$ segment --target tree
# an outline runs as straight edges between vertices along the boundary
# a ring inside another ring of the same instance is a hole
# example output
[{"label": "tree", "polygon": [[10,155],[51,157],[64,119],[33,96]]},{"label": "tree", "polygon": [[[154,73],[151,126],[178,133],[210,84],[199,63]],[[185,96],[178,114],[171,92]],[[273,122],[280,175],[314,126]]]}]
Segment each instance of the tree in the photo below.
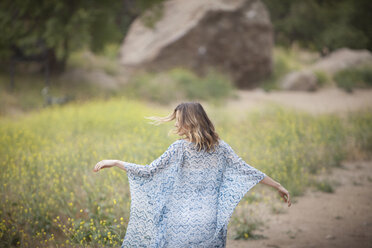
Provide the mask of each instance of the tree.
[{"label": "tree", "polygon": [[3,60],[8,60],[15,57],[24,58],[41,58],[46,59],[48,65],[51,70],[58,72],[63,71],[71,51],[84,47],[88,47],[95,52],[100,51],[106,43],[113,42],[120,42],[124,37],[132,21],[146,9],[164,0],[108,0],[104,1],[94,0],[2,0],[0,3],[0,28],[2,31],[0,38],[0,58]]},{"label": "tree", "polygon": [[319,51],[319,52],[330,51],[343,47],[358,49],[366,48],[372,51],[372,34],[369,18],[372,8],[371,1],[365,0],[351,1],[353,0],[283,0],[279,1],[273,0],[263,0],[268,8],[274,25],[276,42],[283,45],[289,45],[294,42],[298,42],[301,46]]}]

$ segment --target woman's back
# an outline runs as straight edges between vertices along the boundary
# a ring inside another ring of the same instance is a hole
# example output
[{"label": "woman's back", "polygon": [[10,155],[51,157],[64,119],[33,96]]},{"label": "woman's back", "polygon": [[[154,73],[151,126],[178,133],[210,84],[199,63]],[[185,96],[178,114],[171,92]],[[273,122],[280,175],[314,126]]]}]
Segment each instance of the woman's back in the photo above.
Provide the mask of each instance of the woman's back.
[{"label": "woman's back", "polygon": [[141,166],[130,163],[126,163],[131,192],[131,212],[126,235],[122,247],[175,247],[225,247],[226,243],[227,225],[233,211],[246,192],[264,178],[265,174],[244,162],[232,149],[228,144],[220,140],[214,151],[198,151],[192,142],[181,139],[171,144],[165,153],[148,166]]},{"label": "woman's back", "polygon": [[214,152],[197,151],[193,143],[183,140],[184,144],[183,156],[183,160],[180,166],[180,171],[175,184],[174,193],[170,199],[169,204],[172,210],[166,215],[167,221],[167,235],[169,239],[169,247],[178,247],[182,244],[194,244],[200,247],[200,243],[212,238],[215,233],[217,222],[217,211],[219,184],[221,180],[221,172],[223,168],[222,155],[222,149],[219,145]]}]

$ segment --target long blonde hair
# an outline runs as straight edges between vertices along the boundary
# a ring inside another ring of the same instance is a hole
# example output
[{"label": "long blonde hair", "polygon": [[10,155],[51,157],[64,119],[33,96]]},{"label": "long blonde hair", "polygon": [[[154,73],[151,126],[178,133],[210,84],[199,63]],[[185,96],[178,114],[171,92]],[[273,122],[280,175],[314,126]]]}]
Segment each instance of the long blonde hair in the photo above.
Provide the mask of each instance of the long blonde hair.
[{"label": "long blonde hair", "polygon": [[158,125],[165,122],[171,121],[175,119],[177,120],[178,124],[175,128],[170,131],[181,136],[185,136],[188,140],[194,143],[198,151],[204,149],[207,151],[215,150],[215,145],[217,145],[219,141],[219,136],[215,130],[213,123],[211,122],[202,106],[199,102],[183,102],[176,107],[172,113],[167,116],[163,117],[152,116],[150,117],[145,117],[145,118],[153,120],[152,124]]}]

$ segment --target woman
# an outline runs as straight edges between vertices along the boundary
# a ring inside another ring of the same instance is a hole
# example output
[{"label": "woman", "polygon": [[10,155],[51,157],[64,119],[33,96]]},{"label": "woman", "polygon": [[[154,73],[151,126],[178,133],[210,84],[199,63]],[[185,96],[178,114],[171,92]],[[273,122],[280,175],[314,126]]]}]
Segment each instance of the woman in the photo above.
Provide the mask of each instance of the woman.
[{"label": "woman", "polygon": [[96,172],[103,168],[118,167],[126,171],[128,176],[131,194],[131,204],[129,221],[125,237],[121,247],[169,247],[173,248],[184,247],[226,247],[227,227],[230,218],[236,206],[248,191],[259,182],[277,189],[281,197],[291,206],[290,196],[285,188],[264,173],[251,166],[238,156],[228,144],[219,138],[212,123],[200,103],[194,102],[186,102],[178,105],[171,114],[165,117],[149,117],[158,124],[176,119],[174,132],[184,138],[173,142],[163,154],[149,165],[144,166],[117,160],[102,160],[95,165],[94,171]]}]

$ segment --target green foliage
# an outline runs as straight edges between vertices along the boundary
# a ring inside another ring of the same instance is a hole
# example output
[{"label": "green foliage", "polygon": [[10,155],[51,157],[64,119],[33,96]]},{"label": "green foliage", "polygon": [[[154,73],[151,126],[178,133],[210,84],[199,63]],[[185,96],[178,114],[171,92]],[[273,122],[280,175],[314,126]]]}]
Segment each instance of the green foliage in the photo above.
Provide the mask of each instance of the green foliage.
[{"label": "green foliage", "polygon": [[352,92],[354,87],[355,88],[367,88],[372,87],[372,65],[367,65],[369,66],[365,66],[354,68],[352,68],[346,69],[336,73],[334,76],[335,81],[339,87],[344,89],[348,92]]},{"label": "green foliage", "polygon": [[105,58],[111,59],[111,60],[115,61],[117,59],[119,52],[120,48],[120,44],[116,43],[108,43],[110,44],[106,44],[100,53],[97,53],[97,55],[101,55]]},{"label": "green foliage", "polygon": [[121,43],[133,20],[149,8],[154,9],[145,16],[150,16],[150,22],[154,22],[156,18],[160,18],[158,4],[165,0],[141,0],[137,1],[121,0],[110,0],[106,1],[92,0],[77,0],[72,3],[65,1],[54,1],[44,0],[36,2],[31,1],[11,0],[4,0],[0,2],[0,28],[2,31],[0,38],[0,58],[5,59],[9,59],[12,54],[11,47],[17,47],[23,51],[26,55],[37,54],[43,51],[42,46],[52,50],[52,58],[56,57],[56,61],[61,61],[64,65],[71,52],[83,48],[88,48],[94,52],[101,52],[104,48],[106,44],[117,43]]},{"label": "green foliage", "polygon": [[[274,178],[283,184],[290,191],[292,196],[297,196],[301,195],[309,184],[309,179],[315,175],[324,167],[330,168],[338,165],[353,149],[347,146],[347,133],[343,122],[335,115],[324,115],[315,117],[311,115],[292,110],[290,111],[272,103],[271,108],[268,108],[264,111],[252,111],[247,115],[246,120],[235,126],[228,133],[225,140],[232,145],[243,158],[249,158],[248,163],[254,165],[258,165],[262,166],[264,172],[270,175],[275,175]],[[371,134],[372,129],[367,127],[364,131]],[[351,125],[358,129],[359,128],[355,122],[351,121]]]},{"label": "green foliage", "polygon": [[162,104],[166,104],[176,100],[186,99],[195,100],[211,100],[218,103],[228,97],[233,93],[234,87],[229,79],[215,71],[209,70],[205,77],[199,77],[190,71],[182,68],[175,68],[166,72],[158,73],[143,73],[138,75],[129,83],[125,86],[124,93],[128,96],[135,97],[139,97],[144,99],[158,102]]},{"label": "green foliage", "polygon": [[[372,157],[371,150],[372,152],[372,134],[371,130],[372,122],[372,112],[367,108],[356,113],[349,113],[347,120],[348,120],[348,124],[346,132],[350,134],[350,138],[349,143],[354,145],[356,150],[364,153],[365,158],[367,159]],[[353,159],[354,157],[349,158]]]},{"label": "green foliage", "polygon": [[303,47],[315,49],[321,52],[325,49],[331,51],[343,47],[347,47],[357,49],[367,48],[372,50],[372,32],[368,25],[370,18],[371,6],[368,0],[351,1],[347,0],[335,1],[301,0],[285,0],[281,1],[271,0],[263,0],[269,10],[274,27],[276,40],[278,44],[289,46],[296,41],[300,43]]},{"label": "green foliage", "polygon": [[[43,79],[41,75],[33,74],[22,74],[16,76],[16,82],[14,90],[8,91],[9,77],[7,74],[0,74],[0,116],[2,116],[25,113],[33,110],[42,109],[45,102],[41,92],[44,87],[45,87]],[[49,91],[51,96],[56,97],[61,97],[70,96],[77,102],[83,102],[94,99],[106,99],[119,93],[114,91],[100,87],[89,82],[79,81],[66,81],[61,78],[53,76],[50,81],[54,82]]]},{"label": "green foliage", "polygon": [[241,240],[239,239],[248,240],[256,240],[266,238],[262,235],[253,233],[259,228],[259,227],[263,225],[263,222],[257,219],[255,219],[251,217],[243,217],[238,218],[234,217],[232,221],[231,221],[236,228],[233,238],[235,240]]},{"label": "green foliage", "polygon": [[315,183],[315,187],[319,190],[326,193],[334,193],[334,189],[331,183],[327,180],[322,180],[324,181],[318,182]]},{"label": "green foliage", "polygon": [[118,74],[121,67],[115,57],[119,47],[114,44],[108,44],[100,54],[100,56],[97,56],[88,50],[82,50],[72,53],[68,64],[68,68],[73,70],[76,69],[83,69],[88,72],[90,71],[101,70],[105,71],[109,75],[114,76]]},{"label": "green foliage", "polygon": [[2,33],[0,40],[0,50],[4,53],[9,53],[10,46],[15,45],[21,48],[30,54],[37,52],[39,48],[32,45],[41,40],[45,41],[46,47],[54,49],[58,58],[62,58],[72,50],[78,49],[86,45],[95,51],[99,50],[107,42],[118,41],[122,38],[119,27],[115,24],[115,19],[120,9],[120,1],[113,0],[105,1],[90,1],[84,0],[74,1],[74,4],[63,1],[39,1],[38,3],[26,1],[17,1],[3,0],[0,6],[0,26]]},{"label": "green foliage", "polygon": [[296,57],[298,54],[296,51],[277,46],[274,49],[273,59],[274,63],[273,72],[267,79],[262,82],[261,86],[265,91],[269,91],[279,89],[278,85],[278,81],[284,76],[288,73],[293,70],[297,70],[301,68],[303,63]]},{"label": "green foliage", "polygon": [[317,78],[317,82],[320,87],[325,85],[330,82],[330,79],[327,73],[326,73],[323,71],[318,70],[314,71],[314,72]]},{"label": "green foliage", "polygon": [[157,21],[161,19],[163,17],[164,13],[164,9],[163,2],[165,0],[159,0],[160,3],[152,5],[149,10],[140,17],[144,25],[150,28],[154,28]]}]

